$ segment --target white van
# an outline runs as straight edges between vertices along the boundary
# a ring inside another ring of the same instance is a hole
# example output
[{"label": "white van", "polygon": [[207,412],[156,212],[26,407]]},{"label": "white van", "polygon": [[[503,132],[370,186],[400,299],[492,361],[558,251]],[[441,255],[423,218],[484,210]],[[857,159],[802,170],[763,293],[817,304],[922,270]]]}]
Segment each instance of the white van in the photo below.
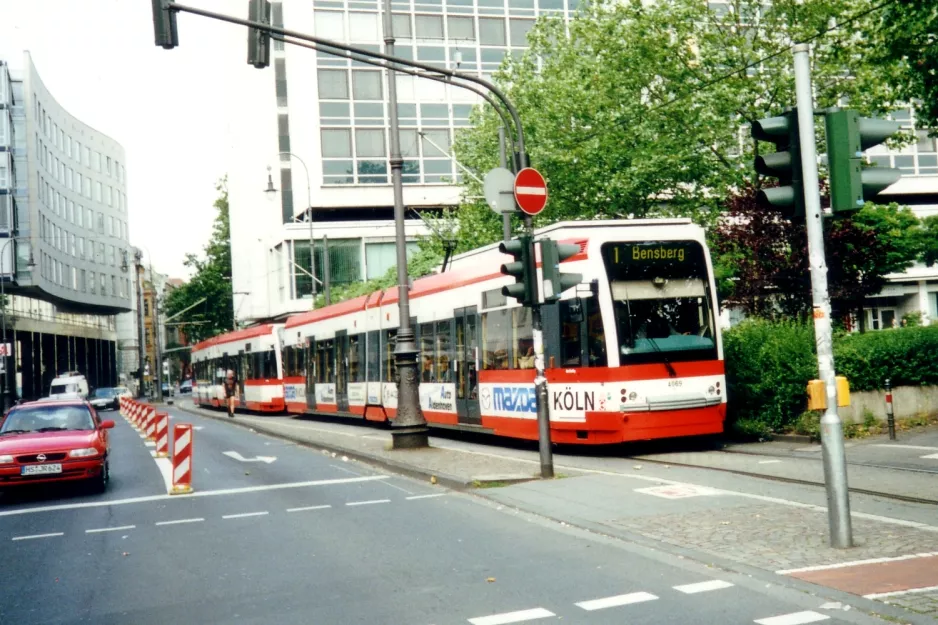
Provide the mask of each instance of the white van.
[{"label": "white van", "polygon": [[52,380],[50,391],[49,398],[56,399],[67,399],[76,398],[87,399],[89,392],[89,388],[86,378],[78,372],[68,372]]}]

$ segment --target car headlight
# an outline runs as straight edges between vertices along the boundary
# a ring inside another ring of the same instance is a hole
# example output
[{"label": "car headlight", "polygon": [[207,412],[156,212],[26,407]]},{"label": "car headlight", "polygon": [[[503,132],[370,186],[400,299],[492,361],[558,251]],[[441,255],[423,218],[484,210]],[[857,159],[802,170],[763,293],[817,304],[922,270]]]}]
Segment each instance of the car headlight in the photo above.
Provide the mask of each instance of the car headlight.
[{"label": "car headlight", "polygon": [[90,457],[98,455],[98,450],[94,448],[83,448],[81,449],[74,449],[69,452],[69,457],[73,458]]},{"label": "car headlight", "polygon": [[14,460],[12,455],[0,455],[0,464],[12,464]]}]

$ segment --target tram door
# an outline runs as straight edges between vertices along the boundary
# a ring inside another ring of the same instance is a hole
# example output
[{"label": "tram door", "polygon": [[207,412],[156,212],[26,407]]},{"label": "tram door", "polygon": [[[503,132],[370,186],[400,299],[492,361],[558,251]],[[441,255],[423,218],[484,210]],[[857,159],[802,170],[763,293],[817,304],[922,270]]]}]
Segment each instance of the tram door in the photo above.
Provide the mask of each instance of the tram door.
[{"label": "tram door", "polygon": [[245,354],[244,350],[239,350],[237,358],[233,360],[232,367],[231,367],[235,373],[235,378],[238,382],[239,386],[239,400],[242,407],[246,407],[245,380],[248,368],[247,365],[247,360],[249,356]]},{"label": "tram door", "polygon": [[455,310],[455,335],[456,379],[456,399],[458,422],[462,424],[473,425],[481,425],[481,418],[478,394],[478,369],[479,339],[477,310],[474,306]]},{"label": "tram door", "polygon": [[336,333],[336,400],[339,411],[349,412],[348,391],[349,340],[347,331],[343,330]]},{"label": "tram door", "polygon": [[306,338],[306,348],[305,352],[306,364],[305,391],[306,397],[307,409],[311,410],[315,409],[317,405],[315,393],[315,384],[317,376],[317,355],[315,338],[311,336]]}]

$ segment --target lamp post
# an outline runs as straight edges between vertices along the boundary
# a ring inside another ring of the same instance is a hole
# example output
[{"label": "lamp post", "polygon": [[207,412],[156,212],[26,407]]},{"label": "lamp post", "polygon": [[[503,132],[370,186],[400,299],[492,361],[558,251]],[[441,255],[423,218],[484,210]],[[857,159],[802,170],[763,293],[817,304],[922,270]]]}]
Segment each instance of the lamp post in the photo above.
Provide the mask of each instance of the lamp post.
[{"label": "lamp post", "polygon": [[[0,305],[2,305],[2,335],[3,355],[2,362],[3,366],[2,385],[2,413],[6,412],[8,405],[9,372],[8,361],[9,354],[6,348],[7,324],[6,326],[7,314],[7,306],[5,290],[6,276],[4,275],[0,277]],[[12,242],[17,240],[22,237],[9,237],[0,249],[0,266],[2,266],[2,259],[4,259],[7,246]],[[30,248],[30,255],[27,267],[31,269],[35,267],[34,257]],[[16,264],[15,251],[11,271],[11,276],[15,276]]]},{"label": "lamp post", "polygon": [[[309,171],[304,161],[299,157],[291,152],[280,152],[279,155],[287,155],[298,160],[303,166],[306,176],[308,216],[309,228],[309,252],[311,257],[310,261],[311,289],[312,303],[310,308],[315,308],[316,289],[315,266],[314,238],[313,233],[313,208],[311,202],[311,187]],[[265,192],[270,200],[277,191],[273,184],[271,170],[268,166],[268,185]]]},{"label": "lamp post", "polygon": [[150,275],[150,281],[153,292],[153,307],[151,314],[153,320],[152,324],[154,329],[155,355],[154,369],[156,370],[156,396],[157,402],[162,403],[163,399],[162,386],[162,357],[160,341],[159,314],[159,303],[157,299],[155,277],[152,262],[152,254],[147,245],[142,245],[147,252]]}]

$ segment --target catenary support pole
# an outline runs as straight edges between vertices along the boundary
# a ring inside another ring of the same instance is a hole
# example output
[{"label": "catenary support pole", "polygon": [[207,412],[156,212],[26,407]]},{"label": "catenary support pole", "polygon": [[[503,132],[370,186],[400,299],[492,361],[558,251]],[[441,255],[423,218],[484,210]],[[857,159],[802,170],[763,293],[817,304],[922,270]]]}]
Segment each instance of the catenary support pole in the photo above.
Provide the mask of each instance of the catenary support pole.
[{"label": "catenary support pole", "polygon": [[813,103],[810,69],[810,48],[808,44],[799,44],[793,47],[798,118],[812,293],[813,314],[820,379],[824,382],[826,393],[826,408],[821,420],[821,432],[824,470],[828,504],[830,543],[833,548],[848,548],[852,546],[852,531],[842,422],[837,411],[837,394],[832,342],[831,310],[828,289],[823,233],[823,216],[820,204]]},{"label": "catenary support pole", "polygon": [[[505,168],[507,167],[506,134],[505,127],[499,127],[499,143],[500,167]],[[511,213],[503,213],[503,240],[506,242],[511,239]]]},{"label": "catenary support pole", "polygon": [[[393,189],[397,271],[399,300],[398,305],[400,319],[395,351],[395,356],[398,380],[398,403],[392,431],[392,444],[395,449],[428,447],[428,427],[420,406],[417,373],[417,350],[409,311],[409,289],[402,181],[403,160],[400,149],[398,106],[396,90],[396,74],[390,67],[387,71],[388,83],[390,146],[390,161]],[[390,58],[394,55],[394,40],[390,0],[385,0],[383,17],[385,52]]]}]

